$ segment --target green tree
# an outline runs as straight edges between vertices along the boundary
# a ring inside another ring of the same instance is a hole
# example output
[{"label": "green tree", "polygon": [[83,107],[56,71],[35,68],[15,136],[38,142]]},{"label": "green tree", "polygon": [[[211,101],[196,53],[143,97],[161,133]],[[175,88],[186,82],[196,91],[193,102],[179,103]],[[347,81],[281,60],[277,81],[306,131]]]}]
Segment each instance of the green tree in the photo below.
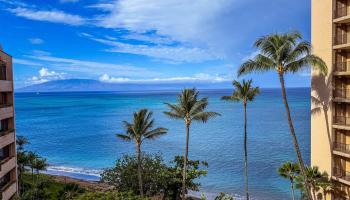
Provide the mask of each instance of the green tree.
[{"label": "green tree", "polygon": [[[156,155],[142,154],[142,160],[145,170],[143,175],[144,185],[144,190],[148,196],[155,196],[160,194],[160,193],[164,195],[164,199],[171,200],[180,198],[182,183],[182,171],[184,163],[184,156],[176,156],[170,166],[166,165],[160,155]],[[139,192],[137,181],[137,157],[126,155],[122,158],[117,160],[115,167],[107,169],[105,169],[101,175],[102,182],[115,186],[120,191],[131,191],[135,193]],[[198,191],[201,184],[194,181],[207,174],[206,168],[208,164],[204,162],[189,160],[188,161],[187,175],[188,174],[186,185],[188,190]]]},{"label": "green tree", "polygon": [[248,158],[247,137],[247,103],[254,100],[256,96],[260,93],[260,91],[258,87],[253,87],[252,84],[252,80],[248,80],[248,81],[243,80],[242,83],[241,83],[237,81],[233,81],[233,85],[235,90],[231,96],[224,96],[221,98],[222,100],[239,102],[243,102],[244,112],[244,157],[245,183],[245,187],[246,199],[249,200],[248,183]]},{"label": "green tree", "polygon": [[24,146],[28,144],[29,144],[29,142],[27,138],[23,136],[17,136],[16,141],[17,147],[17,151],[24,151]]},{"label": "green tree", "polygon": [[29,142],[26,137],[22,136],[17,136],[16,140],[17,148],[17,165],[18,169],[19,185],[19,193],[22,193],[23,191],[23,174],[25,171],[25,165],[26,167],[29,163],[29,162],[27,154],[24,149],[25,147],[25,145],[29,144]]},{"label": "green tree", "polygon": [[[289,32],[291,33],[277,34],[271,34],[258,39],[255,43],[254,46],[259,49],[259,53],[256,57],[245,62],[241,65],[238,71],[238,76],[254,72],[276,71],[280,81],[283,99],[287,115],[288,122],[294,147],[301,170],[301,174],[304,176],[305,184],[307,184],[307,180],[306,171],[304,165],[292,119],[286,93],[284,76],[289,73],[296,73],[311,65],[323,74],[327,74],[327,67],[324,61],[319,57],[312,54],[312,48],[309,42],[305,41],[301,41],[302,37],[299,32]],[[310,190],[306,186],[306,191],[308,199],[313,199]]]},{"label": "green tree", "polygon": [[290,180],[292,196],[292,199],[295,200],[295,194],[294,190],[295,180],[298,175],[299,175],[300,171],[299,165],[296,163],[289,162],[285,162],[278,170],[279,175],[282,177]]},{"label": "green tree", "polygon": [[63,188],[58,192],[57,199],[60,200],[71,200],[76,199],[74,198],[80,194],[84,193],[85,190],[78,185],[79,184],[71,183],[67,183],[69,184],[65,184]]},{"label": "green tree", "polygon": [[320,183],[318,184],[319,186],[322,191],[322,195],[324,200],[328,199],[327,198],[327,194],[328,194],[334,191],[334,185],[332,181],[329,177],[329,176],[325,171],[322,175],[322,177]]},{"label": "green tree", "polygon": [[184,200],[186,195],[186,186],[187,166],[189,147],[189,142],[190,126],[193,121],[200,121],[204,123],[208,121],[210,118],[220,115],[215,112],[209,112],[205,111],[208,105],[208,98],[204,98],[198,99],[199,92],[195,89],[184,89],[178,96],[177,103],[175,104],[166,103],[170,110],[171,111],[164,112],[164,114],[173,119],[177,119],[184,120],[186,129],[186,145],[184,165],[183,169],[182,192],[182,199]]},{"label": "green tree", "polygon": [[134,141],[136,145],[138,158],[138,172],[139,188],[141,197],[143,198],[144,196],[142,177],[141,148],[141,144],[142,144],[144,140],[150,139],[154,139],[158,137],[167,133],[167,129],[162,127],[159,127],[155,129],[152,129],[154,125],[154,119],[152,119],[152,115],[154,114],[146,109],[142,109],[133,114],[133,121],[134,122],[130,123],[126,121],[123,122],[125,127],[126,133],[124,134],[117,134],[117,137],[125,141]]}]

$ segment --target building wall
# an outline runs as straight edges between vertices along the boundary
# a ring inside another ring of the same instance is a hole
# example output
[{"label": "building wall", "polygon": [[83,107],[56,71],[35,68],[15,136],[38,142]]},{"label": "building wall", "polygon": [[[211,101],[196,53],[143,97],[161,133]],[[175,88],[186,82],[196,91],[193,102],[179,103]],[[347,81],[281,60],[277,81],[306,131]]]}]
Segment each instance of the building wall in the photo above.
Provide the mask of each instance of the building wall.
[{"label": "building wall", "polygon": [[[311,165],[319,167],[321,171],[326,171],[331,175],[332,163],[332,153],[331,149],[332,133],[331,125],[332,121],[332,107],[331,100],[332,96],[331,81],[331,75],[327,76],[326,78],[319,76],[317,71],[312,71],[312,96],[319,101],[325,105],[323,106],[317,106],[312,102],[312,109],[319,109],[321,112],[312,112],[311,121]],[[332,40],[333,36],[332,19],[333,15],[332,6],[332,0],[312,0],[311,23],[311,39],[313,47],[313,53],[321,57],[327,64],[329,72],[332,72],[333,55],[332,50]],[[326,126],[328,122],[329,127]]]},{"label": "building wall", "polygon": [[0,120],[7,119],[7,128],[3,129],[0,138],[0,144],[2,148],[8,145],[9,149],[9,156],[2,160],[7,162],[1,162],[0,174],[0,178],[5,176],[10,175],[10,181],[4,186],[2,186],[1,191],[2,199],[7,200],[14,196],[18,192],[17,173],[16,148],[16,137],[14,129],[15,128],[14,111],[14,105],[13,76],[12,57],[4,52],[0,48],[0,60],[6,63],[6,80],[0,80],[0,92],[6,95],[6,105],[4,101],[0,108]]}]

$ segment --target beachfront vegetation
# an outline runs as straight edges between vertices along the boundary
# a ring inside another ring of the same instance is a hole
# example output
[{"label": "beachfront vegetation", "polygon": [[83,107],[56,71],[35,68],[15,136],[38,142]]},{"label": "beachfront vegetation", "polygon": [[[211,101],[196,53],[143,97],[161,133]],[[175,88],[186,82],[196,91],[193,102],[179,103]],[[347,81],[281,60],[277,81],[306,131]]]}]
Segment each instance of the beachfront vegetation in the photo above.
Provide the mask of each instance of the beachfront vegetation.
[{"label": "beachfront vegetation", "polygon": [[291,186],[292,199],[295,200],[295,180],[299,174],[300,173],[300,169],[298,164],[290,162],[285,162],[278,170],[279,175],[284,178],[287,179],[289,179]]},{"label": "beachfront vegetation", "polygon": [[[258,49],[259,53],[252,59],[250,59],[242,64],[238,70],[238,74],[239,76],[255,72],[260,72],[273,71],[277,72],[280,82],[283,100],[285,107],[289,126],[295,151],[302,175],[304,176],[305,184],[308,184],[306,171],[299,145],[292,120],[285,87],[285,75],[289,73],[296,73],[311,66],[318,70],[323,74],[327,74],[327,67],[324,61],[319,57],[312,54],[312,48],[309,42],[301,40],[303,36],[298,32],[289,32],[291,33],[277,34],[272,34],[259,38],[254,45]],[[312,200],[312,195],[308,186],[306,186],[306,191],[308,199]]]},{"label": "beachfront vegetation", "polygon": [[[160,155],[156,155],[142,154],[141,161],[144,168],[143,175],[143,179],[145,184],[143,189],[146,196],[150,197],[160,195],[164,196],[164,199],[179,199],[181,195],[182,177],[182,171],[184,163],[184,158],[181,156],[176,156],[169,166],[165,163]],[[136,156],[123,155],[123,158],[117,160],[115,167],[107,169],[101,174],[101,181],[114,186],[120,191],[131,191],[135,193],[139,193],[136,174],[137,174],[137,166],[138,160]],[[206,168],[208,164],[205,162],[188,160],[187,174],[188,174],[186,181],[186,191],[189,190],[198,191],[200,184],[196,180],[207,174]]]},{"label": "beachfront vegetation", "polygon": [[248,183],[248,159],[247,138],[247,103],[253,101],[255,98],[260,92],[259,88],[257,87],[253,87],[252,84],[252,80],[248,80],[248,81],[243,80],[241,84],[239,81],[233,81],[233,85],[235,90],[231,96],[224,96],[220,99],[228,101],[241,102],[243,103],[244,113],[244,160],[245,182],[245,189],[246,199],[249,200]]},{"label": "beachfront vegetation", "polygon": [[[334,185],[332,181],[326,172],[321,173],[318,167],[313,167],[305,166],[306,171],[309,189],[311,191],[313,200],[317,200],[322,199],[326,200],[326,197],[329,192],[333,191]],[[294,189],[296,188],[300,190],[300,195],[302,200],[308,199],[305,187],[304,178],[300,172],[300,168],[298,163],[286,162],[278,169],[279,175],[284,178],[289,180],[291,184],[292,198],[294,200],[295,196]]]},{"label": "beachfront vegetation", "polygon": [[195,89],[184,89],[178,96],[177,103],[175,104],[166,103],[166,104],[170,110],[163,113],[173,119],[184,120],[186,131],[186,145],[183,168],[182,189],[182,199],[185,200],[186,198],[187,167],[189,147],[190,128],[192,121],[199,121],[205,123],[211,118],[220,115],[215,112],[210,112],[206,111],[208,104],[208,98],[199,98],[199,92]]},{"label": "beachfront vegetation", "polygon": [[134,141],[136,145],[138,170],[137,170],[139,185],[139,190],[141,197],[144,197],[144,193],[142,175],[143,168],[141,160],[141,146],[144,140],[154,139],[158,137],[167,133],[167,129],[162,127],[157,127],[159,128],[152,129],[154,125],[154,120],[152,117],[153,113],[144,108],[133,114],[133,122],[131,123],[124,121],[124,125],[126,134],[117,134],[117,137],[125,141]]}]

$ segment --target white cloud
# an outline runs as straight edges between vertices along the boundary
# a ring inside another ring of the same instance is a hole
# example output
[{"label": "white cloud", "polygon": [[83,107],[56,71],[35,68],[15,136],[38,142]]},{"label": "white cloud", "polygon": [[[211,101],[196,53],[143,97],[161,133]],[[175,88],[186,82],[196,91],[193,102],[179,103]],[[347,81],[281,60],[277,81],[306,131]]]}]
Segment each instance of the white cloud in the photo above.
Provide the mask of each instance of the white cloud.
[{"label": "white cloud", "polygon": [[216,54],[201,48],[180,46],[158,45],[142,45],[130,44],[117,41],[93,37],[92,35],[88,34],[81,34],[81,35],[98,42],[112,47],[112,48],[105,50],[109,52],[124,53],[142,55],[158,59],[167,61],[172,63],[191,62],[202,62],[206,61],[213,60],[223,59],[222,55]]},{"label": "white cloud", "polygon": [[150,76],[159,75],[159,73],[148,71],[147,69],[135,67],[133,66],[113,64],[111,63],[96,62],[83,60],[56,57],[48,55],[42,55],[32,55],[26,56],[32,59],[42,61],[46,63],[47,65],[67,71],[74,72],[84,73],[89,75],[99,73],[105,73],[107,72],[119,76],[132,76],[137,77],[146,76],[144,77]]},{"label": "white cloud", "polygon": [[[159,35],[167,37],[185,43],[190,43],[196,46],[210,49],[217,52],[217,47],[230,44],[232,43],[231,24],[227,22],[228,13],[233,11],[229,9],[235,4],[236,0],[194,0],[190,1],[186,0],[168,0],[164,1],[154,0],[119,0],[113,2],[113,5],[98,4],[94,7],[109,11],[108,13],[97,18],[98,25],[109,28],[120,28],[132,31],[132,32],[141,33],[152,31]],[[229,20],[235,21],[233,18]]]},{"label": "white cloud", "polygon": [[29,41],[31,44],[40,44],[44,43],[44,40],[43,40],[39,38],[30,38]]},{"label": "white cloud", "polygon": [[104,75],[100,76],[99,80],[103,82],[114,83],[180,83],[201,82],[210,82],[214,83],[221,82],[225,82],[230,81],[230,79],[226,77],[218,75],[213,75],[204,73],[200,73],[192,76],[183,76],[173,77],[161,78],[141,79],[133,79],[121,77],[113,77],[107,74],[102,74]]},{"label": "white cloud", "polygon": [[13,63],[16,64],[24,65],[29,66],[42,66],[42,65],[41,63],[30,61],[32,60],[20,59],[14,58]]},{"label": "white cloud", "polygon": [[60,80],[65,78],[65,73],[59,73],[54,71],[50,71],[49,69],[43,67],[43,68],[40,69],[38,73],[40,74],[38,76],[34,76],[29,79],[28,79],[27,83],[30,84],[38,84],[54,80]]},{"label": "white cloud", "polygon": [[86,23],[85,19],[77,15],[69,14],[62,11],[56,10],[41,10],[31,9],[22,7],[18,7],[16,8],[8,9],[9,11],[13,13],[17,16],[26,18],[27,19],[40,21],[44,21],[56,23],[61,23],[71,25],[81,25]]},{"label": "white cloud", "polygon": [[161,36],[154,34],[146,34],[133,33],[121,36],[121,37],[125,39],[132,40],[142,41],[155,44],[167,44],[165,45],[173,44],[176,42],[168,37]]},{"label": "white cloud", "polygon": [[98,9],[104,11],[109,11],[114,10],[112,9],[116,6],[112,3],[97,3],[99,4],[95,4],[87,6],[87,8],[91,8]]}]

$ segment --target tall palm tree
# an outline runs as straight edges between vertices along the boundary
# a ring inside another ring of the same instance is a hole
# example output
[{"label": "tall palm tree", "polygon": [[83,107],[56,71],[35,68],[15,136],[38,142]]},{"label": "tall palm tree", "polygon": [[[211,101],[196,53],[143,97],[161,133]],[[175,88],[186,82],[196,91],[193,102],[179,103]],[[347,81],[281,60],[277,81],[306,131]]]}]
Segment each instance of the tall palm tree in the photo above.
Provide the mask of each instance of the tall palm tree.
[{"label": "tall palm tree", "polygon": [[245,178],[245,187],[246,199],[249,200],[248,183],[248,163],[247,136],[247,103],[254,100],[256,96],[260,93],[260,91],[258,87],[252,87],[252,80],[248,80],[248,81],[243,80],[242,83],[235,81],[232,83],[235,89],[235,90],[231,96],[224,96],[220,99],[224,100],[229,101],[243,102],[244,112],[244,158]]},{"label": "tall palm tree", "polygon": [[24,151],[24,146],[27,144],[29,144],[29,142],[27,138],[23,136],[17,136],[16,140],[17,148],[18,151]]},{"label": "tall palm tree", "polygon": [[154,125],[154,119],[152,119],[152,115],[154,114],[146,109],[142,109],[133,114],[133,122],[131,123],[124,121],[124,125],[126,132],[125,134],[117,134],[116,136],[121,139],[125,141],[134,141],[136,145],[137,154],[138,158],[138,177],[140,193],[141,197],[144,197],[143,184],[142,180],[142,176],[141,155],[141,146],[144,140],[150,139],[154,139],[158,137],[167,133],[167,129],[162,127],[157,127],[159,128],[152,129]]},{"label": "tall palm tree", "polygon": [[296,177],[299,175],[300,171],[299,165],[296,163],[289,162],[285,162],[278,170],[279,175],[282,177],[290,180],[291,185],[292,199],[295,200],[294,186]]},{"label": "tall palm tree", "polygon": [[323,175],[319,170],[319,168],[314,166],[315,167],[306,167],[307,178],[308,178],[307,180],[309,184],[310,190],[312,193],[313,199],[316,200],[316,192],[320,190],[320,186],[319,185],[322,180],[323,176]]},{"label": "tall palm tree", "polygon": [[[294,127],[290,112],[290,110],[287,99],[284,76],[289,73],[296,73],[311,65],[323,74],[327,74],[327,67],[324,61],[319,57],[311,53],[312,48],[309,42],[305,41],[301,41],[302,37],[299,32],[289,32],[291,33],[277,34],[272,34],[264,36],[256,41],[254,45],[260,52],[256,57],[243,63],[238,70],[238,76],[254,72],[276,71],[280,81],[283,99],[287,115],[288,122],[293,142],[294,147],[301,170],[302,175],[304,176],[305,184],[307,184],[307,180],[305,168]],[[307,197],[311,200],[311,193],[307,187]]]},{"label": "tall palm tree", "polygon": [[328,194],[334,191],[334,185],[331,178],[329,176],[325,171],[322,175],[322,177],[320,183],[318,185],[322,191],[323,195],[323,199],[326,200],[327,198],[327,194]]},{"label": "tall palm tree", "polygon": [[182,199],[186,199],[186,186],[187,166],[189,146],[189,142],[190,126],[193,121],[200,121],[206,123],[209,119],[219,115],[218,113],[205,111],[208,105],[208,98],[198,98],[199,92],[194,88],[192,89],[184,89],[178,96],[177,103],[175,104],[166,103],[170,110],[171,111],[164,112],[164,114],[173,119],[179,119],[184,120],[186,129],[186,144],[184,164],[183,172],[182,189]]}]

